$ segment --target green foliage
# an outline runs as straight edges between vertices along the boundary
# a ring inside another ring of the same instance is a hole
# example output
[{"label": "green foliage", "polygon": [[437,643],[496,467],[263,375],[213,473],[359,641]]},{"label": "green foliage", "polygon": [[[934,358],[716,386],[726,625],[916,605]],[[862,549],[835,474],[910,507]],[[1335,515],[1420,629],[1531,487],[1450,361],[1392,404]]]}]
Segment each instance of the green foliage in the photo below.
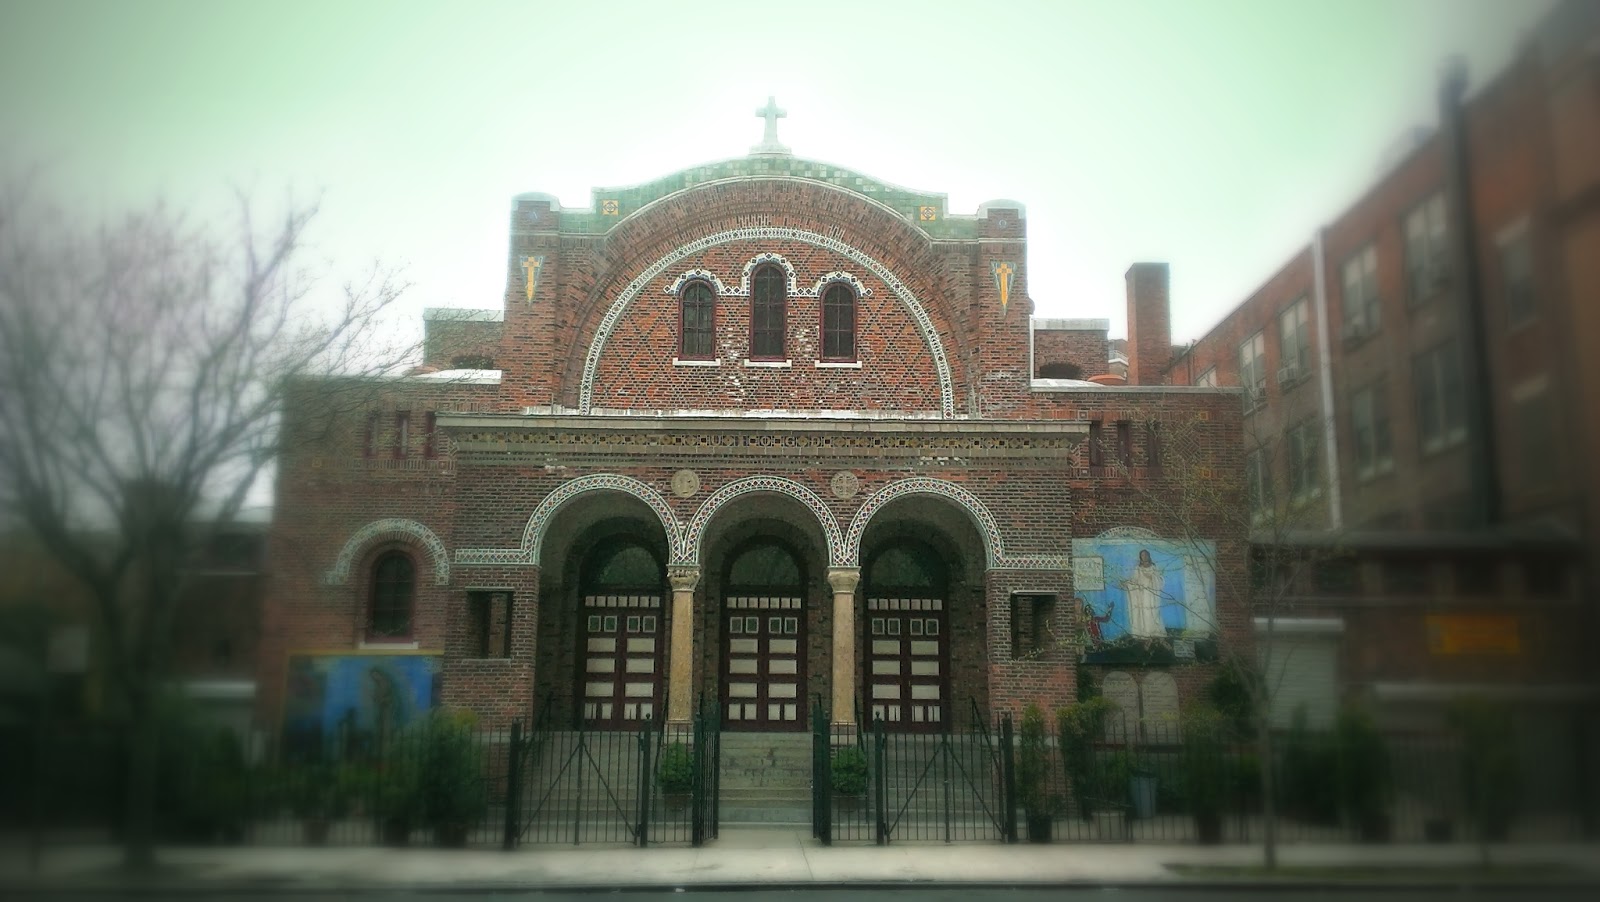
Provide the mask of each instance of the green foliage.
[{"label": "green foliage", "polygon": [[286,788],[290,809],[296,817],[309,820],[330,820],[344,817],[348,814],[352,800],[350,783],[340,768],[327,764],[313,764],[279,775]]},{"label": "green foliage", "polygon": [[677,795],[690,793],[693,787],[694,771],[693,756],[688,746],[681,742],[676,742],[662,749],[658,765],[658,786],[663,793]]},{"label": "green foliage", "polygon": [[1338,777],[1345,814],[1360,824],[1370,823],[1373,818],[1383,816],[1393,781],[1387,747],[1370,713],[1360,708],[1346,707],[1339,714],[1335,729],[1339,766]]},{"label": "green foliage", "polygon": [[1285,812],[1315,823],[1334,823],[1342,815],[1358,824],[1368,824],[1384,815],[1392,782],[1389,755],[1382,736],[1367,711],[1349,706],[1339,713],[1333,733],[1315,733],[1308,728],[1304,709],[1297,711],[1291,729],[1283,743],[1283,764],[1278,776],[1281,798]]},{"label": "green foliage", "polygon": [[1019,725],[1017,744],[1016,785],[1018,799],[1031,816],[1052,813],[1056,803],[1049,790],[1049,774],[1050,760],[1044,713],[1037,704],[1030,704],[1024,709]]},{"label": "green foliage", "polygon": [[168,699],[160,708],[160,757],[157,763],[158,822],[163,833],[188,841],[238,840],[259,802],[250,792],[254,782],[245,764],[242,746],[233,731],[204,722],[182,699]]},{"label": "green foliage", "polygon": [[475,716],[468,711],[453,709],[435,709],[421,725],[420,741],[415,747],[420,816],[425,824],[437,828],[462,828],[477,822],[486,814],[488,806],[487,788],[483,772],[483,755],[474,737]]},{"label": "green foliage", "polygon": [[1093,670],[1083,664],[1079,664],[1076,669],[1076,695],[1078,703],[1083,703],[1099,697],[1101,693],[1100,685]]},{"label": "green foliage", "polygon": [[868,781],[868,762],[865,753],[854,747],[843,747],[834,752],[831,763],[831,773],[832,787],[835,793],[850,795],[860,795],[865,793]]},{"label": "green foliage", "polygon": [[1303,707],[1295,712],[1290,729],[1282,742],[1282,765],[1277,776],[1281,803],[1285,813],[1313,823],[1332,823],[1337,820],[1339,808],[1339,794],[1336,776],[1339,771],[1336,748],[1326,735],[1315,733],[1308,726],[1306,711]]},{"label": "green foliage", "polygon": [[1222,718],[1235,737],[1245,737],[1254,735],[1258,722],[1257,699],[1265,698],[1264,688],[1260,674],[1253,668],[1235,659],[1224,664],[1206,688],[1206,694],[1211,706]]},{"label": "green foliage", "polygon": [[1067,776],[1081,812],[1086,819],[1091,814],[1096,803],[1126,794],[1126,779],[1119,790],[1111,790],[1108,776],[1102,762],[1097,762],[1094,746],[1103,733],[1107,719],[1116,708],[1104,697],[1096,697],[1064,707],[1056,712],[1058,742]]},{"label": "green foliage", "polygon": [[1213,816],[1219,814],[1231,780],[1225,755],[1227,734],[1231,727],[1226,717],[1216,709],[1205,707],[1195,707],[1185,717],[1183,723],[1182,771],[1190,809],[1196,816]]},{"label": "green foliage", "polygon": [[1486,700],[1471,698],[1458,701],[1447,712],[1448,722],[1461,741],[1464,802],[1482,838],[1503,840],[1515,813],[1517,785],[1517,760],[1514,729],[1510,713],[1505,707]]}]

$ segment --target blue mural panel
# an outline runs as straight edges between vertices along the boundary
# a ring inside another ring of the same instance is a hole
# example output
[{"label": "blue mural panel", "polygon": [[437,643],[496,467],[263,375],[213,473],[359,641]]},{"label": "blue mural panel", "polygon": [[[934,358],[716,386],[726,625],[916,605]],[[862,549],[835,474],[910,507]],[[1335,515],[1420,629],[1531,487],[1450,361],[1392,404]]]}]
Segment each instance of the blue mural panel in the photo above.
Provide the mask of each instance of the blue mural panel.
[{"label": "blue mural panel", "polygon": [[1093,663],[1163,663],[1214,656],[1215,610],[1214,541],[1179,541],[1145,535],[1113,534],[1073,541],[1074,583],[1084,660]]},{"label": "blue mural panel", "polygon": [[283,731],[288,751],[296,756],[316,758],[333,750],[349,756],[379,749],[386,740],[425,714],[438,703],[440,659],[437,655],[350,654],[346,655],[307,654],[289,656]]}]

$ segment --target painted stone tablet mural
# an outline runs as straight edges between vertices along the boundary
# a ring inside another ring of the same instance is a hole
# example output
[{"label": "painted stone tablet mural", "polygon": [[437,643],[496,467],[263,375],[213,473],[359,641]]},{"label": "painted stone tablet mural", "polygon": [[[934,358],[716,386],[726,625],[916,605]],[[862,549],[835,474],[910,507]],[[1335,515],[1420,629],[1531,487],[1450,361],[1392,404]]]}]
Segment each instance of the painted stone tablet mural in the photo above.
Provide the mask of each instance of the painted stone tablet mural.
[{"label": "painted stone tablet mural", "polygon": [[1073,540],[1074,581],[1084,662],[1115,664],[1167,664],[1191,660],[1214,660],[1216,624],[1215,578],[1211,563],[1215,558],[1215,543],[1209,540],[1183,541],[1162,538],[1142,529],[1117,529],[1094,538]]}]

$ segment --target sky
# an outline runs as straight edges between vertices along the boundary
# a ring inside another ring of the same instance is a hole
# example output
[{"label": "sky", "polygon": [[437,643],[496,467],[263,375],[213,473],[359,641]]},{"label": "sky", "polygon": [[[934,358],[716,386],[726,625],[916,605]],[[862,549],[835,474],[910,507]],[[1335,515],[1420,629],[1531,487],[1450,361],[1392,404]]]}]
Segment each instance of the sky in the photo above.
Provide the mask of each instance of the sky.
[{"label": "sky", "polygon": [[588,206],[591,188],[639,183],[696,164],[745,155],[763,134],[755,110],[772,94],[786,111],[778,136],[796,155],[841,165],[898,185],[947,194],[950,213],[971,213],[986,199],[1013,198],[1027,205],[1029,290],[1039,316],[1110,318],[1113,336],[1124,334],[1124,274],[1131,262],[1156,259],[1171,264],[1174,339],[1198,338],[1373,183],[1408,129],[1435,124],[1438,73],[1449,54],[1463,56],[1475,87],[1503,66],[1551,0],[858,0],[768,4],[736,2],[323,2],[0,0],[0,164],[23,167],[85,214],[102,218],[159,201],[209,223],[236,197],[319,199],[316,256],[333,282],[379,261],[403,268],[412,285],[405,306],[499,307],[505,286],[509,198],[527,190],[555,194],[565,206]]}]

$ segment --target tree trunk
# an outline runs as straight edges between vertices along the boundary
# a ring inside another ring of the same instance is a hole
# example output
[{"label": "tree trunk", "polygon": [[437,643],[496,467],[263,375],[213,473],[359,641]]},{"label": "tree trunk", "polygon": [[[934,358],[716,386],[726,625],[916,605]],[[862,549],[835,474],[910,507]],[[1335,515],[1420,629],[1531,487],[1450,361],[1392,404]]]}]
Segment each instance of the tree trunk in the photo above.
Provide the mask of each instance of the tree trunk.
[{"label": "tree trunk", "polygon": [[129,693],[138,700],[129,706],[131,716],[128,731],[126,795],[122,826],[124,869],[131,871],[148,871],[155,867],[155,802],[157,791],[159,739],[159,728],[152,705],[143,693]]},{"label": "tree trunk", "polygon": [[1273,753],[1270,718],[1263,714],[1258,718],[1257,731],[1258,754],[1260,759],[1259,771],[1263,822],[1263,866],[1269,870],[1275,870],[1277,866],[1277,834],[1275,788],[1275,765]]}]

